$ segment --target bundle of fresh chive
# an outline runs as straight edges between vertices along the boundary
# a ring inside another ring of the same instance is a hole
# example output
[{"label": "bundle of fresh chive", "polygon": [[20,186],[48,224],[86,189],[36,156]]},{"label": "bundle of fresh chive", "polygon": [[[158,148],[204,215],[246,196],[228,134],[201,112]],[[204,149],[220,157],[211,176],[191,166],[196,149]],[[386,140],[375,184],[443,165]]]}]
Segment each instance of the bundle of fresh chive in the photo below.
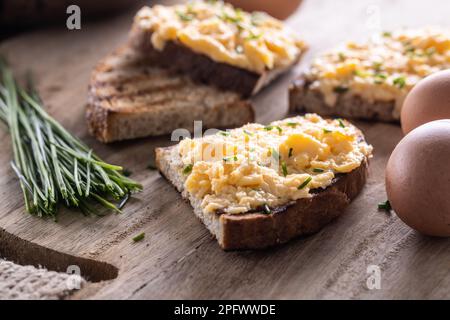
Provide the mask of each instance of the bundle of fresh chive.
[{"label": "bundle of fresh chive", "polygon": [[27,211],[40,217],[47,216],[55,218],[60,204],[79,209],[86,214],[100,214],[99,206],[119,212],[131,193],[142,189],[141,185],[126,177],[122,173],[122,167],[109,164],[104,162],[98,157],[83,143],[67,131],[55,120],[44,111],[41,100],[33,89],[26,90],[18,85],[4,60],[0,60],[0,118],[8,126],[11,138],[14,160],[10,164],[18,177],[23,194]]}]

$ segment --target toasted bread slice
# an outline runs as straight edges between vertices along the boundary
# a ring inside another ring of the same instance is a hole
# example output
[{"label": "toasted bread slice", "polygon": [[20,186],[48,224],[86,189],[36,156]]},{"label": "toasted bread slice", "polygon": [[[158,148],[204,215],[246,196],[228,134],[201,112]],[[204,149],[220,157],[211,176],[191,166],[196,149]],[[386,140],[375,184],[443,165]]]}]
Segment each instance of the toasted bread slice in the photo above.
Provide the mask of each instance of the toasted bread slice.
[{"label": "toasted bread slice", "polygon": [[[138,12],[130,34],[130,43],[139,50],[153,56],[157,56],[156,63],[162,67],[170,69],[172,72],[186,74],[197,82],[211,84],[223,90],[230,90],[238,93],[244,97],[249,97],[257,93],[263,88],[280,75],[285,72],[298,63],[306,49],[306,45],[301,44],[302,48],[298,50],[290,62],[279,66],[257,71],[227,63],[215,60],[208,55],[200,50],[192,49],[176,39],[167,40],[162,49],[156,49],[152,43],[153,30],[148,27],[153,18],[154,13],[149,7],[144,7]],[[226,33],[231,32],[236,32],[235,39],[242,32],[246,32],[244,27],[240,27],[241,29],[236,28],[234,31],[227,29]],[[206,7],[225,6],[230,13],[234,11],[230,5],[218,4],[211,4]],[[288,46],[282,42],[283,39],[288,37],[285,33],[282,37],[278,37],[276,46]],[[220,43],[221,40],[212,39],[209,43]],[[220,50],[222,51],[221,56],[228,47],[224,45]],[[238,17],[245,16],[247,13],[240,12]],[[262,52],[254,54],[253,58],[262,54]],[[204,6],[205,2],[196,5]],[[209,48],[209,54],[214,48]],[[225,22],[222,27],[228,26]],[[193,4],[188,10],[192,10]],[[234,24],[238,22],[230,22],[230,24]],[[212,29],[211,34],[216,33]],[[233,43],[239,41],[233,39]],[[265,52],[270,51],[266,47]],[[227,18],[234,21],[232,17]],[[174,25],[170,24],[172,30]],[[185,10],[180,7],[180,11]],[[178,19],[178,17],[173,17],[173,19]],[[262,30],[260,36],[264,34]],[[236,53],[231,53],[231,55],[236,55]],[[161,25],[161,29],[165,28]],[[203,26],[200,28],[207,28]]]},{"label": "toasted bread slice", "polygon": [[221,91],[211,86],[197,84],[191,81],[189,77],[180,75],[171,75],[168,71],[155,66],[152,57],[142,54],[127,45],[120,48],[102,60],[92,72],[89,88],[86,116],[90,133],[103,142],[109,142],[134,138],[167,134],[178,128],[185,128],[192,131],[194,120],[201,120],[204,128],[216,128],[235,127],[253,121],[254,113],[250,102],[241,99],[237,93]]},{"label": "toasted bread slice", "polygon": [[300,54],[290,66],[263,72],[261,74],[236,67],[223,63],[216,62],[205,55],[197,53],[174,42],[168,42],[162,51],[155,50],[151,43],[151,33],[134,26],[130,36],[130,40],[133,46],[139,50],[148,54],[158,56],[155,60],[159,66],[166,68],[173,73],[185,74],[198,83],[205,83],[213,85],[220,89],[233,91],[245,98],[255,95],[272,81],[282,74],[286,72],[301,59]]},{"label": "toasted bread slice", "polygon": [[364,99],[359,96],[350,94],[345,92],[338,94],[337,100],[334,106],[327,105],[324,95],[321,91],[311,87],[311,83],[302,76],[299,76],[291,85],[289,89],[289,109],[291,113],[316,113],[322,116],[333,116],[347,118],[370,120],[388,122],[398,122],[399,118],[395,116],[395,101],[376,101],[372,102]]},{"label": "toasted bread slice", "polygon": [[[196,215],[216,238],[223,250],[250,249],[258,249],[284,243],[298,236],[311,234],[316,232],[343,213],[344,210],[359,193],[365,184],[368,172],[368,157],[364,158],[358,167],[347,173],[337,173],[328,187],[311,190],[311,197],[299,199],[271,209],[269,213],[261,208],[238,214],[227,213],[222,210],[207,213],[202,207],[202,200],[187,191],[185,185],[186,179],[185,168],[180,155],[179,145],[156,149],[156,165],[161,174],[175,186],[185,200],[189,201],[193,208]],[[364,143],[364,138],[361,133],[358,139]]]},{"label": "toasted bread slice", "polygon": [[422,28],[420,29],[403,29],[392,32],[385,32],[375,35],[366,41],[358,43],[350,42],[338,46],[321,54],[312,62],[310,68],[301,75],[292,85],[290,89],[290,110],[301,112],[315,112],[325,116],[336,116],[388,122],[399,122],[401,112],[405,98],[415,85],[425,77],[438,71],[448,69],[447,57],[450,51],[448,44],[450,40],[450,34],[447,29],[433,28]]}]

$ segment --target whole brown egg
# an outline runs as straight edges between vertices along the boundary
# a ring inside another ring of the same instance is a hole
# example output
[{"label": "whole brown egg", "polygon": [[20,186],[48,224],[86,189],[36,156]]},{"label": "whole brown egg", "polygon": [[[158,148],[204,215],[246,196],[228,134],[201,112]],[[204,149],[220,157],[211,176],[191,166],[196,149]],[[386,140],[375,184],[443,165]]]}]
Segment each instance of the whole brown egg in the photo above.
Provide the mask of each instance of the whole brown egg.
[{"label": "whole brown egg", "polygon": [[450,237],[450,120],[438,120],[423,125],[413,130],[403,138],[393,151],[387,165],[386,172],[386,191],[391,205],[401,220],[414,229],[426,235],[446,237]]},{"label": "whole brown egg", "polygon": [[407,96],[403,104],[401,112],[401,124],[403,132],[406,134],[415,128],[423,124],[434,120],[443,119],[450,119],[450,70],[444,70],[431,75],[420,81],[411,91]]}]

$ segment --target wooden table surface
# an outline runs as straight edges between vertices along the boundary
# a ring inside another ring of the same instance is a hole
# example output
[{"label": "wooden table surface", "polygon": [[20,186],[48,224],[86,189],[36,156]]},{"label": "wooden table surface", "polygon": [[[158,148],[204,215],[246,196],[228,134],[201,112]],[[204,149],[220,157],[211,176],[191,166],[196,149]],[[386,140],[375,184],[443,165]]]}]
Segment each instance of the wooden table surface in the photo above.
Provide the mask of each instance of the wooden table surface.
[{"label": "wooden table surface", "polygon": [[[192,211],[190,205],[182,201],[178,193],[157,172],[147,169],[155,147],[169,144],[169,137],[140,139],[132,142],[104,145],[89,137],[84,120],[88,78],[92,68],[99,59],[125,41],[134,11],[115,18],[83,25],[79,32],[55,28],[23,34],[1,44],[0,52],[7,55],[18,74],[31,69],[50,113],[91,146],[100,156],[113,163],[121,164],[133,172],[131,177],[143,183],[145,189],[128,203],[123,214],[103,217],[84,217],[76,212],[62,211],[57,222],[35,218],[25,213],[18,182],[9,165],[12,155],[8,132],[1,128],[2,151],[0,158],[0,254],[23,264],[40,264],[49,268],[64,271],[68,265],[79,265],[83,275],[93,280],[71,298],[113,298],[118,299],[197,298],[232,299],[249,298],[301,299],[332,298],[450,298],[450,240],[425,237],[407,227],[395,215],[377,210],[377,204],[386,199],[384,184],[384,168],[390,153],[402,136],[398,125],[358,122],[376,151],[370,165],[370,177],[362,193],[351,205],[343,216],[314,235],[297,239],[285,245],[262,251],[223,252]],[[300,65],[254,99],[258,121],[264,123],[285,117],[287,109],[287,86],[296,74],[306,67],[314,55],[342,41],[364,39],[374,32],[401,27],[436,25],[449,27],[450,2],[443,0],[414,1],[398,0],[360,1],[305,0],[297,12],[288,21],[310,45],[310,50]],[[367,267],[377,265],[381,271],[381,288],[371,290],[366,286]],[[142,242],[132,243],[132,237],[144,231],[147,235]]]}]

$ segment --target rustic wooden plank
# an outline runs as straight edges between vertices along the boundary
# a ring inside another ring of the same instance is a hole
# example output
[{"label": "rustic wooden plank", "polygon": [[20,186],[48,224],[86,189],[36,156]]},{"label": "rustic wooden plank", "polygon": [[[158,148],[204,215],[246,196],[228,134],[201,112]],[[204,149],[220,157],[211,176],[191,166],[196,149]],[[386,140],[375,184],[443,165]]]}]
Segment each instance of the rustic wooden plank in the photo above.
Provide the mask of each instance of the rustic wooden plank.
[{"label": "rustic wooden plank", "polygon": [[[405,226],[395,215],[377,211],[377,203],[385,200],[384,181],[384,168],[390,153],[401,137],[401,130],[395,125],[358,122],[375,149],[375,155],[370,164],[370,178],[364,190],[343,216],[315,235],[298,239],[280,247],[262,251],[223,252],[192,213],[189,205],[181,200],[177,192],[156,172],[147,169],[155,147],[170,144],[167,137],[151,138],[109,145],[100,144],[88,136],[84,122],[84,106],[90,70],[99,59],[125,40],[134,11],[121,16],[107,21],[83,25],[81,31],[50,29],[21,35],[0,45],[0,52],[7,54],[18,74],[30,69],[34,72],[39,89],[51,113],[70,130],[78,135],[108,161],[124,165],[133,172],[132,177],[143,183],[146,190],[135,197],[127,206],[124,214],[97,218],[84,218],[73,212],[63,212],[57,223],[38,219],[25,214],[17,181],[8,165],[11,157],[8,133],[1,129],[0,134],[5,152],[0,153],[0,233],[17,235],[24,240],[62,253],[97,261],[104,261],[118,268],[120,273],[116,279],[88,285],[72,298],[404,298],[450,298],[450,240],[424,237]],[[265,123],[285,116],[287,109],[287,87],[293,77],[306,67],[311,58],[319,52],[348,39],[363,39],[375,31],[404,26],[438,25],[449,26],[450,22],[442,12],[449,12],[450,4],[444,0],[418,1],[353,1],[306,0],[288,22],[310,43],[310,50],[300,65],[254,99],[258,121]],[[381,290],[369,290],[366,285],[368,265],[380,265],[382,278]],[[133,243],[130,239],[141,231],[147,234],[143,242]],[[380,26],[374,19],[378,13],[380,18]]]}]

